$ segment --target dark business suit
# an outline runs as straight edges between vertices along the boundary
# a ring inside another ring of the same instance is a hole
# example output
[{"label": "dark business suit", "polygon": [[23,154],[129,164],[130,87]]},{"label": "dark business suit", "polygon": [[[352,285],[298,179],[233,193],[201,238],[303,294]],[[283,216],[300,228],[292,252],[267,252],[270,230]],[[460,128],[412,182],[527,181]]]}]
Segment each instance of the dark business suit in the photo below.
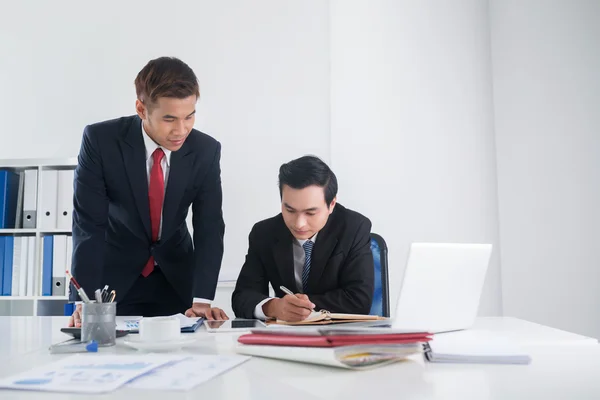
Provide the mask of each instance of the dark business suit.
[{"label": "dark business suit", "polygon": [[[370,248],[370,238],[371,222],[359,213],[349,210],[337,203],[324,228],[318,234],[312,253],[312,259],[306,294],[315,305],[317,310],[324,309],[334,312],[368,314],[370,310],[374,287],[374,273],[373,258]],[[293,252],[292,248],[294,237],[284,223],[283,216],[279,215],[255,224],[249,236],[249,247],[245,262],[241,270],[232,299],[233,310],[236,316],[242,318],[254,318],[254,310],[258,303],[269,297],[268,285],[270,282],[278,298],[286,295],[278,288],[282,285],[288,288],[296,288],[293,264]]]},{"label": "dark business suit", "polygon": [[[222,215],[222,193],[220,175],[220,143],[206,134],[192,130],[182,147],[171,155],[162,214],[162,230],[159,242],[152,243],[146,164],[146,154],[139,116],[130,116],[90,125],[85,128],[75,173],[74,190],[72,273],[91,298],[95,290],[107,284],[116,291],[117,309],[127,306],[128,313],[148,315],[181,312],[191,306],[194,296],[213,300],[223,253],[224,222]],[[145,279],[140,274],[151,254],[159,266]],[[192,205],[194,234],[192,240],[185,221],[190,205]],[[135,303],[158,303],[150,309],[136,308]],[[76,294],[72,288],[71,300],[77,300]],[[160,305],[169,305],[161,310]]]}]

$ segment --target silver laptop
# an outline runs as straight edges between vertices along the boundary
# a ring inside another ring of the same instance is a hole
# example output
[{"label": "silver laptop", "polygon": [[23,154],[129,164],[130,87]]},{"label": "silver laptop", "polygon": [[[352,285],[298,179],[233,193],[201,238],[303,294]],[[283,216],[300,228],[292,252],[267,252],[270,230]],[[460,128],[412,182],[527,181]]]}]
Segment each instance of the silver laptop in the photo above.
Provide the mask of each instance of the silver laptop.
[{"label": "silver laptop", "polygon": [[467,329],[473,324],[477,315],[478,308],[492,249],[492,244],[415,243],[414,243],[410,249],[406,268],[395,312],[392,316],[392,327],[399,330],[424,331],[435,333]]}]

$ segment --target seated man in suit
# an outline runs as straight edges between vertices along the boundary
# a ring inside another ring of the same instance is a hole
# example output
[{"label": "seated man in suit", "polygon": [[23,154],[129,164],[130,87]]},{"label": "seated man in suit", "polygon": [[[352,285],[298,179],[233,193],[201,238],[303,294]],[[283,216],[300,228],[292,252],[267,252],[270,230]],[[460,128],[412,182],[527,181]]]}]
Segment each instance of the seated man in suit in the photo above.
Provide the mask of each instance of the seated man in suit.
[{"label": "seated man in suit", "polygon": [[[279,184],[282,212],[278,215],[255,224],[249,236],[249,249],[232,297],[233,310],[237,317],[267,319],[274,318],[291,322],[301,321],[310,315],[311,309],[342,313],[369,314],[374,288],[374,269],[370,243],[371,222],[367,218],[336,203],[337,187],[337,178],[325,163],[316,157],[306,156],[282,165],[279,172]],[[298,294],[285,296],[280,285]],[[269,282],[278,298],[269,298]]]}]

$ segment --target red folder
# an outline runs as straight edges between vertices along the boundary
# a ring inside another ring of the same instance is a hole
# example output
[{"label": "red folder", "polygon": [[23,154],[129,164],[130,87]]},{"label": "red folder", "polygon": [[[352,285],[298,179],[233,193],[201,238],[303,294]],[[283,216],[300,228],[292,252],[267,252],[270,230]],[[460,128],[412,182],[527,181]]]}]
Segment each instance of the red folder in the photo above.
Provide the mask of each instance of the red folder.
[{"label": "red folder", "polygon": [[374,344],[385,345],[394,344],[410,344],[430,341],[431,337],[425,333],[408,334],[350,335],[310,336],[292,335],[258,334],[254,333],[240,336],[238,340],[241,344],[262,345],[313,347],[335,347],[355,345]]}]

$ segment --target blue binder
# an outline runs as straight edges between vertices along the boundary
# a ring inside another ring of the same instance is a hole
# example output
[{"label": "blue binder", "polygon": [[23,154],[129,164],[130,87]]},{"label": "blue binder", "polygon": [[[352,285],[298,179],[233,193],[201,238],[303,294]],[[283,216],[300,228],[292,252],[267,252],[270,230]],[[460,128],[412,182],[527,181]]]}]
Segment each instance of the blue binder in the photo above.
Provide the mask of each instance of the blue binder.
[{"label": "blue binder", "polygon": [[43,241],[43,252],[42,275],[42,296],[52,296],[52,284],[53,262],[53,250],[54,236],[44,236]]},{"label": "blue binder", "polygon": [[19,174],[8,170],[0,170],[0,229],[10,229],[15,228],[19,183]]},{"label": "blue binder", "polygon": [[0,276],[1,274],[0,281],[3,283],[0,286],[0,293],[4,296],[10,296],[12,293],[13,259],[14,247],[14,236],[6,236],[4,237],[0,237],[1,242],[0,243],[0,248],[4,247],[0,252],[2,253],[2,257],[0,257]]}]

